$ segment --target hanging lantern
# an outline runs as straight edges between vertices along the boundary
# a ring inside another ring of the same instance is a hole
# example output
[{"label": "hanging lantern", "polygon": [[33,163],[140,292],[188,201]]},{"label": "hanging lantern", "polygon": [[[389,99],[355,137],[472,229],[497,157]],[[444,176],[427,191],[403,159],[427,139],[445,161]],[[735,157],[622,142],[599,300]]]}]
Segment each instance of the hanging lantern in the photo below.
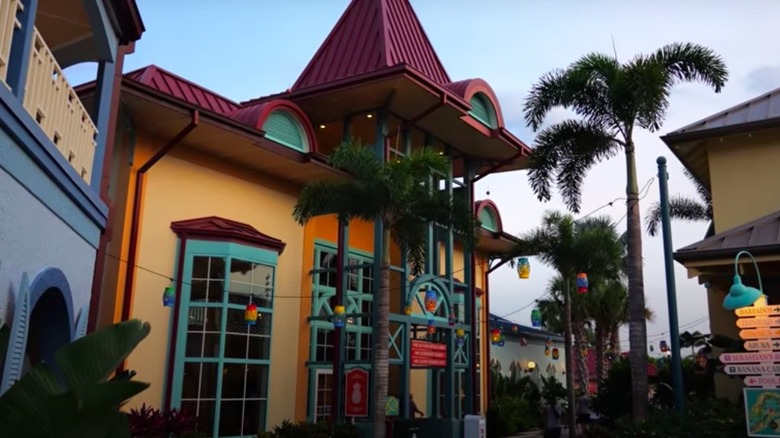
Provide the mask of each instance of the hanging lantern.
[{"label": "hanging lantern", "polygon": [[258,314],[257,307],[254,303],[252,303],[250,297],[250,303],[246,307],[244,317],[245,317],[245,321],[248,326],[252,326],[256,324],[258,318]]},{"label": "hanging lantern", "polygon": [[550,356],[550,348],[547,346],[545,346],[544,353],[545,356]]},{"label": "hanging lantern", "polygon": [[545,347],[549,348],[550,347],[552,346],[552,342],[550,338],[547,338],[545,342]]},{"label": "hanging lantern", "polygon": [[588,355],[588,349],[585,348],[581,349],[582,358],[583,357],[587,357]]},{"label": "hanging lantern", "polygon": [[404,312],[406,316],[410,316],[412,313],[412,309],[410,305],[407,305],[404,310]]},{"label": "hanging lantern", "polygon": [[428,289],[425,294],[424,301],[425,309],[429,312],[433,312],[436,310],[437,300],[437,294],[434,290]]},{"label": "hanging lantern", "polygon": [[665,340],[661,340],[659,345],[661,353],[662,352],[668,352],[670,349]]},{"label": "hanging lantern", "polygon": [[520,345],[523,346],[527,346],[528,344],[528,342],[526,338],[525,337],[521,337],[520,340]]},{"label": "hanging lantern", "polygon": [[503,341],[504,337],[502,331],[498,328],[494,328],[496,329],[491,329],[490,334],[491,343],[492,345],[503,346]]},{"label": "hanging lantern", "polygon": [[512,327],[512,331],[513,333],[517,333],[519,329],[517,325],[513,325]]},{"label": "hanging lantern", "polygon": [[164,289],[162,299],[164,307],[173,307],[175,302],[175,289],[173,284]]},{"label": "hanging lantern", "polygon": [[531,313],[531,318],[532,326],[535,327],[541,327],[542,323],[542,318],[541,311],[538,309],[533,309]]},{"label": "hanging lantern", "polygon": [[552,356],[553,360],[558,360],[559,358],[559,349],[557,348],[553,348],[552,351]]},{"label": "hanging lantern", "polygon": [[436,328],[434,324],[434,320],[432,319],[430,319],[429,321],[428,319],[427,332],[430,336],[431,335],[435,334],[436,330]]},{"label": "hanging lantern", "polygon": [[344,319],[345,311],[345,307],[342,305],[336,305],[333,310],[334,327],[344,327],[345,323],[345,317]]},{"label": "hanging lantern", "polygon": [[518,275],[520,279],[528,279],[530,276],[530,264],[528,258],[522,257],[517,259],[517,269]]},{"label": "hanging lantern", "polygon": [[586,273],[578,273],[576,279],[577,292],[580,294],[586,294],[588,291],[588,278]]},{"label": "hanging lantern", "polygon": [[449,315],[448,319],[448,323],[450,326],[454,326],[456,322],[456,320],[454,312],[451,312]]},{"label": "hanging lantern", "polygon": [[456,336],[456,342],[457,346],[461,346],[464,344],[465,336],[465,332],[464,330],[459,328],[458,330],[457,328],[455,332]]}]

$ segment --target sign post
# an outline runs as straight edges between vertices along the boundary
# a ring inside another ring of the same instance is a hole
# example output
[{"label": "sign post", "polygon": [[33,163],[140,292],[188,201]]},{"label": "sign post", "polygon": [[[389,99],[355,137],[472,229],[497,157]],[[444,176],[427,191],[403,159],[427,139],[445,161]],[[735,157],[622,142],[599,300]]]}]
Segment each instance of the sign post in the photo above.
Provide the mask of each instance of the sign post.
[{"label": "sign post", "polygon": [[780,437],[780,429],[776,428],[780,420],[780,411],[776,410],[780,402],[780,340],[780,306],[767,306],[764,300],[760,300],[755,305],[734,310],[738,318],[736,325],[741,329],[739,333],[740,338],[745,340],[744,347],[748,352],[740,353],[721,353],[720,360],[724,365],[724,372],[729,375],[746,375],[743,380],[747,388],[743,389],[748,437]]}]

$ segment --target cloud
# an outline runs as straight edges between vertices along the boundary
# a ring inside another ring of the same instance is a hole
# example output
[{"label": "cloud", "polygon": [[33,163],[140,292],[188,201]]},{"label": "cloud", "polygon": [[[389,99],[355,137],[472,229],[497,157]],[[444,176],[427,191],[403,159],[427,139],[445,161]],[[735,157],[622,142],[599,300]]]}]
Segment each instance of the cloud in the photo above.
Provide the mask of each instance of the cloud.
[{"label": "cloud", "polygon": [[780,86],[780,65],[774,66],[761,66],[751,71],[745,78],[745,86],[748,91],[754,94],[760,94],[774,89]]}]

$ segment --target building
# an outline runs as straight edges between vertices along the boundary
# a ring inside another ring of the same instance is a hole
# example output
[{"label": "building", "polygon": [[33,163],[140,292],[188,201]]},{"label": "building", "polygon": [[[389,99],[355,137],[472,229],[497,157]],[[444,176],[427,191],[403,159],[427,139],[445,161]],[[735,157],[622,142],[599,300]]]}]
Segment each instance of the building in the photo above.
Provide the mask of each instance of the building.
[{"label": "building", "polygon": [[[57,348],[86,333],[97,248],[107,220],[108,208],[101,195],[107,181],[103,164],[110,159],[116,111],[118,82],[124,55],[130,52],[144,30],[135,2],[130,0],[2,0],[0,6],[0,179],[0,317],[11,329],[7,352],[2,352],[0,393],[4,392],[32,366],[42,361],[52,362]],[[83,102],[70,85],[63,69],[84,62],[97,62],[98,70],[93,101]]]},{"label": "building", "polygon": [[564,339],[561,335],[543,330],[518,324],[496,315],[490,314],[489,330],[498,330],[503,336],[497,343],[492,340],[489,348],[491,368],[509,377],[513,373],[517,376],[529,375],[537,384],[541,384],[541,376],[554,377],[566,387],[565,368],[566,358],[564,344]]},{"label": "building", "polygon": [[[353,0],[290,91],[236,103],[159,67],[150,66],[125,74],[121,83],[121,107],[110,171],[112,215],[96,290],[103,291],[95,308],[96,327],[132,317],[151,322],[152,332],[125,364],[152,386],[130,404],[186,409],[198,415],[200,428],[213,436],[250,436],[260,429],[269,429],[286,419],[320,421],[346,415],[334,389],[342,373],[333,371],[341,339],[346,350],[342,368],[370,370],[373,329],[370,322],[382,234],[373,223],[354,222],[342,228],[332,216],[319,217],[302,228],[291,217],[300,188],[308,182],[347,176],[327,165],[327,157],[345,137],[357,138],[389,160],[426,145],[436,147],[451,161],[451,175],[439,181],[439,187],[461,194],[481,219],[484,227],[478,251],[466,253],[448,230],[431,225],[427,272],[412,279],[398,248],[392,250],[390,357],[390,392],[400,399],[400,417],[405,417],[409,391],[442,431],[456,432],[463,414],[485,411],[485,342],[488,300],[488,273],[506,260],[516,241],[504,231],[496,204],[474,199],[473,182],[491,173],[526,168],[529,149],[505,129],[499,102],[488,84],[480,78],[453,82],[440,62],[408,0]],[[336,285],[343,284],[346,325],[343,339],[333,336]],[[415,364],[411,357],[445,351],[449,358],[444,367]],[[248,329],[243,312],[249,303],[258,306],[260,319]],[[348,415],[360,422],[369,414],[361,404]],[[425,293],[435,293],[435,310],[424,311]],[[79,89],[88,102],[96,91],[93,83]],[[430,324],[435,343],[423,343]],[[357,400],[366,400],[365,386],[358,388]],[[172,308],[163,306],[165,299],[175,297]],[[347,44],[348,39],[365,42],[357,45]]]},{"label": "building", "polygon": [[[705,288],[711,334],[739,339],[735,313],[724,309],[722,303],[734,280],[736,266],[744,284],[758,288],[761,284],[770,304],[780,302],[778,293],[780,264],[780,191],[774,189],[780,182],[775,158],[780,158],[780,90],[779,88],[666,135],[663,140],[686,167],[709,188],[712,198],[714,235],[678,250],[674,254],[675,260],[685,266],[691,279],[696,277]],[[741,393],[742,381],[719,373],[715,377],[717,395],[737,398]],[[755,266],[749,256],[742,256],[736,264],[735,257],[742,250],[747,251],[755,258]],[[714,358],[720,353],[719,348],[713,348]],[[756,268],[760,269],[761,277],[757,277]]]}]

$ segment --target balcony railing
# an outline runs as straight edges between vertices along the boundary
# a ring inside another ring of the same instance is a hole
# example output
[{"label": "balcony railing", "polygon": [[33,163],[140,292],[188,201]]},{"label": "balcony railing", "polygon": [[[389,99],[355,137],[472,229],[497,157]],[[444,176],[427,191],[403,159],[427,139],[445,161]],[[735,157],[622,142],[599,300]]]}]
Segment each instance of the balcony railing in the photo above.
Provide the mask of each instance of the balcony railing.
[{"label": "balcony railing", "polygon": [[[29,65],[26,78],[23,106],[41,128],[45,134],[85,181],[89,183],[96,144],[97,128],[74,90],[68,82],[52,53],[38,31],[34,28]],[[20,28],[20,23],[16,17],[22,6],[20,0],[0,0],[0,58],[0,78],[5,86],[8,64],[15,61],[10,59],[11,44],[15,28]]]}]

